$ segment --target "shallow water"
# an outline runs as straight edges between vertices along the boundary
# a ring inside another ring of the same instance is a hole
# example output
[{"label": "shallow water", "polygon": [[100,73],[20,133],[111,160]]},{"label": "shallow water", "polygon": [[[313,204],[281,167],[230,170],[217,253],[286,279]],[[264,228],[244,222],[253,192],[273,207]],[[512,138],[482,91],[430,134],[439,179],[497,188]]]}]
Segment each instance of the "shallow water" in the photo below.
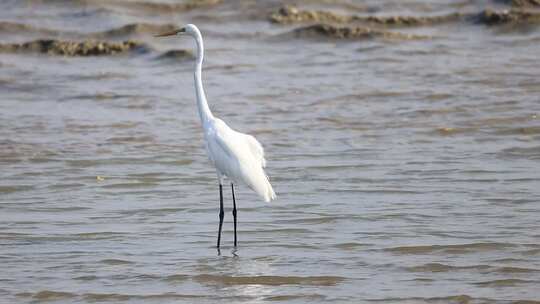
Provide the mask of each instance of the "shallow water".
[{"label": "shallow water", "polygon": [[[290,33],[299,24],[277,25],[267,21],[268,13],[279,8],[281,1],[233,1],[194,9],[152,1],[49,1],[25,0],[0,3],[0,38],[2,43],[30,41],[37,38],[82,39],[99,37],[111,40],[135,39],[147,43],[149,49],[125,55],[94,57],[70,57],[9,53],[0,56],[0,302],[100,302],[111,303],[214,302],[254,303],[263,302],[502,303],[540,299],[540,187],[540,80],[540,31],[536,26],[489,27],[464,20],[448,24],[400,29],[395,31],[433,36],[429,39],[407,40],[366,39],[351,41],[299,38]],[[229,188],[225,194],[227,210],[220,256],[215,248],[218,220],[218,197],[216,175],[206,157],[193,93],[192,60],[167,51],[193,48],[191,38],[153,39],[157,27],[141,25],[197,23],[203,32],[207,49],[203,76],[211,109],[234,128],[255,135],[267,149],[268,171],[279,199],[266,205],[243,185],[236,188],[239,208],[239,248],[233,249]],[[440,14],[506,5],[486,1],[456,4],[450,0],[341,2],[297,1],[304,8],[334,9],[339,12],[389,14]]]}]

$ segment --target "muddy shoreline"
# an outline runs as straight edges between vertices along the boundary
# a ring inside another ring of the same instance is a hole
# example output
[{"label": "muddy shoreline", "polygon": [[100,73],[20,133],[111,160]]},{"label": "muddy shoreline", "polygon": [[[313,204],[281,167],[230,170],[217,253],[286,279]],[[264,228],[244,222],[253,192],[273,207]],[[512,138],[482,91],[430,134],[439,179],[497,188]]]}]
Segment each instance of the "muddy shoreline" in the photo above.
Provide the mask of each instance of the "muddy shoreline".
[{"label": "muddy shoreline", "polygon": [[31,53],[66,56],[95,56],[114,55],[137,51],[138,52],[146,52],[150,49],[143,43],[135,41],[112,42],[102,41],[84,41],[80,42],[55,40],[51,39],[46,39],[42,40],[38,40],[22,43],[0,44],[0,52],[5,53]]},{"label": "muddy shoreline", "polygon": [[[540,24],[540,0],[494,0],[493,4],[506,5],[507,9],[500,8],[494,9],[487,7],[475,13],[458,11],[445,14],[424,16],[420,15],[361,15],[337,13],[329,10],[315,10],[305,9],[292,5],[285,5],[271,11],[265,18],[270,23],[283,26],[285,33],[291,33],[293,37],[302,38],[354,40],[363,39],[387,39],[406,40],[429,39],[429,36],[406,33],[390,29],[425,27],[456,23],[490,26],[506,26],[535,25]],[[174,29],[175,24],[131,23],[104,31],[86,34],[43,28],[12,22],[0,22],[0,35],[31,34],[39,38],[19,43],[0,43],[0,52],[19,53],[34,53],[65,56],[100,56],[147,52],[151,49],[139,38]],[[224,3],[219,0],[205,0],[174,4],[134,3],[130,8],[150,10],[188,11],[220,6]],[[165,50],[161,56],[172,58],[184,57],[188,53],[184,50]],[[63,36],[70,39],[61,39]]]},{"label": "muddy shoreline", "polygon": [[477,13],[466,13],[456,12],[444,15],[434,16],[372,16],[344,15],[327,11],[315,10],[301,10],[294,6],[284,6],[269,15],[269,21],[273,23],[280,24],[324,23],[333,24],[339,24],[351,27],[355,24],[364,24],[376,26],[395,27],[433,26],[445,23],[458,22],[466,22],[486,25],[515,24],[522,23],[535,24],[540,23],[540,12],[521,9],[497,10],[487,8]]}]

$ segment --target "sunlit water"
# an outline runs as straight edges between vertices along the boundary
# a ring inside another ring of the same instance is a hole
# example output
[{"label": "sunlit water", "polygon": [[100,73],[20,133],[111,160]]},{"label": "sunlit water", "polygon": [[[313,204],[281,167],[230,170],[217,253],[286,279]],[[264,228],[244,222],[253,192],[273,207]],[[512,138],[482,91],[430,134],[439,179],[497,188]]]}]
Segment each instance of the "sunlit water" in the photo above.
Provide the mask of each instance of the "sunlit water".
[{"label": "sunlit water", "polygon": [[[287,33],[298,25],[271,25],[266,18],[268,12],[279,7],[278,1],[240,1],[188,11],[169,11],[153,7],[120,5],[126,2],[72,1],[5,1],[0,6],[0,21],[30,25],[25,31],[0,30],[2,43],[28,41],[39,37],[70,38],[117,28],[129,23],[196,23],[201,27],[207,49],[203,77],[212,111],[235,129],[255,135],[266,148],[269,175],[279,200],[265,204],[243,185],[236,187],[239,210],[239,248],[232,249],[231,194],[225,186],[226,214],[221,254],[215,250],[218,222],[218,187],[215,172],[206,157],[194,97],[191,58],[159,57],[172,49],[191,49],[194,44],[190,37],[157,39],[148,31],[120,33],[115,39],[133,38],[147,42],[152,50],[129,55],[75,58],[28,54],[0,54],[0,303],[53,301],[129,303],[200,302],[256,303],[270,301],[293,303],[318,302],[508,302],[520,300],[540,300],[540,119],[540,31],[534,27],[508,31],[465,22],[399,31],[433,35],[433,39],[410,41],[361,40],[353,41],[302,40]],[[441,13],[453,11],[449,0],[404,3],[400,1],[368,2],[385,13]]]}]

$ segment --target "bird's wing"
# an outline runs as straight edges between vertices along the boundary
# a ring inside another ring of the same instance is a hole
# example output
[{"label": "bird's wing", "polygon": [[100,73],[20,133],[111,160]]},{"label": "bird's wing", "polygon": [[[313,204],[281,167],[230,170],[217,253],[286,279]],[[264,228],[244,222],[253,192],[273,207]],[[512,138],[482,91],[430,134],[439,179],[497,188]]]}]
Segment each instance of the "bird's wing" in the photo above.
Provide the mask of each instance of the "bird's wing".
[{"label": "bird's wing", "polygon": [[206,136],[208,151],[211,158],[219,173],[224,175],[236,182],[243,182],[261,196],[265,201],[269,201],[275,198],[275,194],[263,169],[264,161],[264,153],[261,145],[252,136],[237,132],[228,127],[224,122],[216,119]]},{"label": "bird's wing", "polygon": [[262,146],[257,140],[256,138],[251,135],[245,134],[241,134],[243,135],[253,155],[258,159],[261,164],[261,167],[265,168],[266,166],[266,161],[264,155],[264,150]]},{"label": "bird's wing", "polygon": [[223,138],[226,138],[226,130],[224,130],[222,126],[214,124],[207,130],[206,137],[206,145],[209,157],[212,161],[220,173],[226,175],[230,176],[231,164],[235,161],[235,156],[232,145],[223,140]]},{"label": "bird's wing", "polygon": [[229,158],[234,158],[243,159],[247,158],[254,159],[263,169],[266,165],[266,161],[264,157],[264,150],[261,144],[253,136],[235,131],[226,125],[223,121],[216,119],[209,137],[208,138],[215,142],[216,147]]},{"label": "bird's wing", "polygon": [[221,119],[215,119],[208,131],[206,135],[207,146],[210,158],[211,158],[219,172],[233,179],[241,176],[241,172],[240,164],[254,161],[258,162],[258,158],[252,153],[251,148],[246,139],[246,135],[235,131],[228,127]]}]

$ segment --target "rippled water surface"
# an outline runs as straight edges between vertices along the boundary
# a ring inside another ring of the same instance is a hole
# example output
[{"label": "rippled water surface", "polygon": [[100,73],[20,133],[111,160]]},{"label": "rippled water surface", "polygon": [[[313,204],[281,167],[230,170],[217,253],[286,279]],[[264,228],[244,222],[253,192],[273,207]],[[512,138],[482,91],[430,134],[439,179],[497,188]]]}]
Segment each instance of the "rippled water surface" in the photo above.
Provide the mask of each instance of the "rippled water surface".
[{"label": "rippled water surface", "polygon": [[[20,43],[37,39],[122,41],[130,38],[144,43],[145,47],[127,54],[93,57],[76,57],[10,52],[0,53],[0,303],[51,302],[159,303],[360,302],[403,303],[505,303],[523,300],[540,301],[540,69],[540,31],[533,23],[517,26],[486,26],[467,19],[441,24],[388,30],[429,37],[425,39],[391,39],[379,38],[344,40],[295,35],[300,24],[272,24],[267,16],[281,7],[278,1],[210,1],[197,8],[186,2],[76,0],[72,1],[7,0],[0,3],[0,43]],[[205,154],[193,91],[192,58],[177,51],[195,46],[191,38],[152,38],[159,30],[193,22],[201,28],[207,48],[203,76],[211,109],[233,128],[255,135],[266,148],[269,174],[279,199],[266,205],[242,184],[236,189],[239,208],[239,248],[233,249],[230,188],[225,187],[226,215],[220,256],[215,248],[218,223],[218,189],[216,175]],[[438,15],[459,11],[472,12],[486,8],[507,9],[505,1],[312,1],[295,1],[303,9],[324,9],[347,14]]]}]

